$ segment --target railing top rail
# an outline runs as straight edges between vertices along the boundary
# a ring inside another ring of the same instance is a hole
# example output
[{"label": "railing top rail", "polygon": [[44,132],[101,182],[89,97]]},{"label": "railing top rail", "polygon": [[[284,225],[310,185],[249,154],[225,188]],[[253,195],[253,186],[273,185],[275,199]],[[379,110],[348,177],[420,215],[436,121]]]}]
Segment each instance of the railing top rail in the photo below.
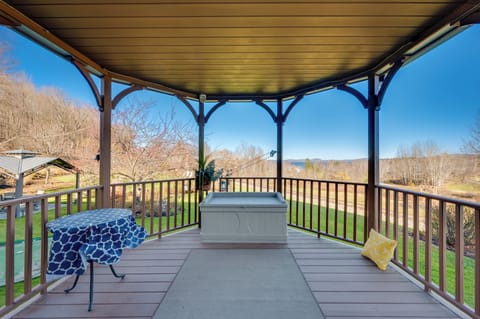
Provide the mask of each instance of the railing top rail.
[{"label": "railing top rail", "polygon": [[445,196],[432,194],[424,192],[410,190],[389,185],[385,184],[379,184],[378,187],[381,188],[409,194],[432,199],[460,205],[467,206],[477,209],[480,209],[480,203],[478,202],[469,201]]},{"label": "railing top rail", "polygon": [[19,198],[17,198],[9,200],[0,201],[0,206],[7,206],[19,204],[23,203],[27,201],[35,200],[39,200],[68,194],[72,194],[85,191],[97,189],[101,189],[104,187],[100,185],[95,185],[97,186],[92,186],[80,188],[77,188],[69,190],[64,190],[56,192],[41,194],[26,195]]},{"label": "railing top rail", "polygon": [[154,183],[166,182],[181,181],[188,181],[194,179],[193,177],[191,178],[182,178],[170,179],[154,180],[134,181],[125,182],[117,183],[112,183],[111,186],[122,186],[131,185],[133,184],[138,185]]},{"label": "railing top rail", "polygon": [[357,185],[368,186],[368,183],[363,182],[349,181],[330,180],[318,179],[301,178],[295,177],[283,177],[283,179],[297,180],[308,181],[318,182],[335,184],[340,184]]}]

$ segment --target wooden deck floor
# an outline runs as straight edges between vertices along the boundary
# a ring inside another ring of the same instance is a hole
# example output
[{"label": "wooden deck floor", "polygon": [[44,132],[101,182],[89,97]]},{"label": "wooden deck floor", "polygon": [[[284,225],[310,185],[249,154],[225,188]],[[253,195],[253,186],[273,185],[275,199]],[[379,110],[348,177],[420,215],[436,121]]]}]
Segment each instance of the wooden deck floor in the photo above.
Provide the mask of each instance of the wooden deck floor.
[{"label": "wooden deck floor", "polygon": [[391,267],[385,272],[379,270],[369,261],[360,256],[360,250],[325,239],[320,239],[295,231],[289,230],[288,245],[201,244],[198,228],[155,240],[146,242],[136,249],[125,251],[121,261],[114,267],[118,272],[128,274],[123,281],[112,276],[108,267],[95,265],[95,289],[93,311],[87,312],[89,283],[88,276],[81,276],[77,288],[67,295],[62,291],[72,285],[73,277],[64,282],[39,300],[17,314],[12,318],[151,318],[162,301],[177,273],[192,249],[239,248],[290,248],[301,271],[326,318],[370,318],[374,317],[417,318],[459,318],[454,313],[417,287]]}]

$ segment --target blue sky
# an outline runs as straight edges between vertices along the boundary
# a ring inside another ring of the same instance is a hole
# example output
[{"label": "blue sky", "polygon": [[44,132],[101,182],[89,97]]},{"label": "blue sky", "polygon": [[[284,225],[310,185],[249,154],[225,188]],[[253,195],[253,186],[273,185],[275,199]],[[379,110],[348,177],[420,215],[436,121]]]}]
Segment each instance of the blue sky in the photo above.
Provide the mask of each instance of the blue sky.
[{"label": "blue sky", "polygon": [[[480,108],[480,26],[473,26],[401,69],[397,74],[386,93],[380,112],[380,154],[381,158],[394,157],[399,146],[432,140],[446,152],[457,153],[468,138]],[[348,159],[363,158],[367,156],[367,113],[356,99],[347,93],[335,90],[307,96],[291,112],[284,127],[284,159],[320,158],[325,159]],[[71,98],[94,106],[94,99],[84,79],[73,65],[4,27],[0,27],[0,39],[10,47],[9,57],[16,62],[14,71],[23,71],[37,87],[52,86],[62,90]],[[218,110],[206,125],[206,139],[212,150],[225,148],[232,150],[243,144],[258,146],[268,151],[276,149],[276,126],[265,111],[253,103],[230,103]],[[135,94],[140,98],[155,99],[161,111],[169,112],[173,107],[179,120],[194,123],[191,114],[176,98],[158,93],[143,91]]]}]

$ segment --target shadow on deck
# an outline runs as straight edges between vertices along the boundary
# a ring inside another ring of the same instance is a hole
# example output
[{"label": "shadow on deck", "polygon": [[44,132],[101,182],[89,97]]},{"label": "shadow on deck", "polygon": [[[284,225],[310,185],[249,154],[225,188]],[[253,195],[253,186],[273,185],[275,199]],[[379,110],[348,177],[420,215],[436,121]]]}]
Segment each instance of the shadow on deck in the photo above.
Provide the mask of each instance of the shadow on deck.
[{"label": "shadow on deck", "polygon": [[458,316],[391,267],[385,272],[378,270],[373,263],[361,256],[358,249],[329,240],[318,238],[289,229],[288,244],[201,244],[198,229],[193,229],[159,239],[146,242],[136,249],[125,251],[120,261],[115,267],[118,272],[128,274],[124,280],[115,279],[107,266],[95,265],[95,290],[93,312],[87,312],[89,284],[89,276],[81,276],[77,288],[67,295],[62,291],[72,285],[74,277],[69,278],[50,291],[47,295],[18,313],[12,318],[152,318],[155,314],[180,269],[193,249],[212,249],[227,248],[258,249],[262,248],[275,249],[289,249],[292,254],[323,314],[327,318],[370,318],[374,317],[417,318],[458,318]]}]

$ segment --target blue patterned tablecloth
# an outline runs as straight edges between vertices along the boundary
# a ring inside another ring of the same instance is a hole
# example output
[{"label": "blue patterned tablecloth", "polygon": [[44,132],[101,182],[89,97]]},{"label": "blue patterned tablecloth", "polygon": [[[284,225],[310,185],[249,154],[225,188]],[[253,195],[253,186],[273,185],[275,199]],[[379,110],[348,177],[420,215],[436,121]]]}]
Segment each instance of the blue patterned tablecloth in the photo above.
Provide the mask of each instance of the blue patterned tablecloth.
[{"label": "blue patterned tablecloth", "polygon": [[130,209],[109,208],[86,211],[62,217],[46,224],[47,229],[53,233],[53,239],[51,244],[47,275],[66,275],[75,274],[80,275],[84,273],[90,260],[98,263],[111,265],[118,262],[124,248],[134,248],[141,244],[148,235],[144,228],[136,224],[135,220]]}]

